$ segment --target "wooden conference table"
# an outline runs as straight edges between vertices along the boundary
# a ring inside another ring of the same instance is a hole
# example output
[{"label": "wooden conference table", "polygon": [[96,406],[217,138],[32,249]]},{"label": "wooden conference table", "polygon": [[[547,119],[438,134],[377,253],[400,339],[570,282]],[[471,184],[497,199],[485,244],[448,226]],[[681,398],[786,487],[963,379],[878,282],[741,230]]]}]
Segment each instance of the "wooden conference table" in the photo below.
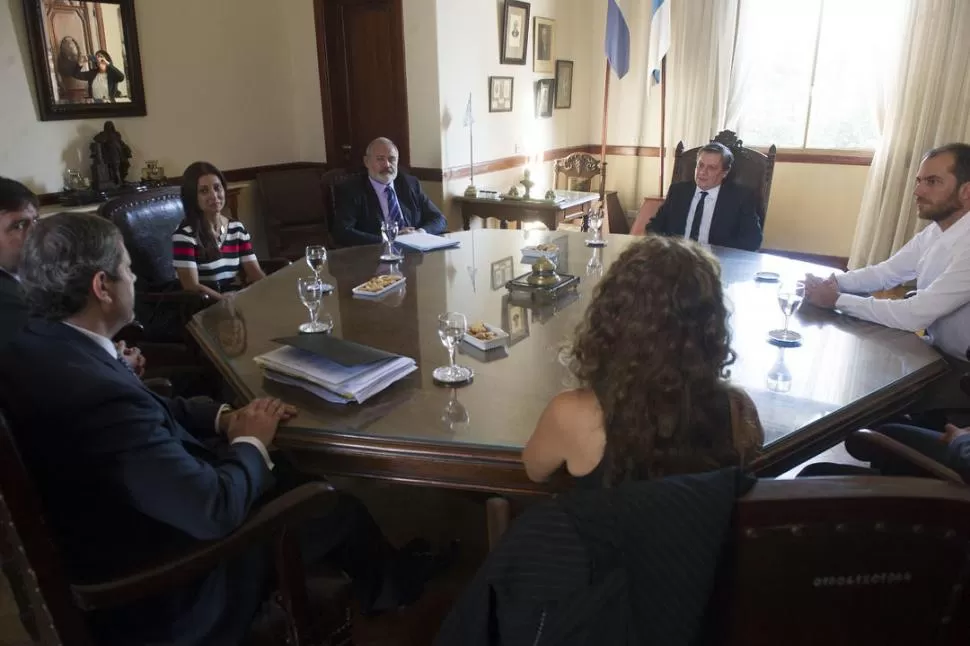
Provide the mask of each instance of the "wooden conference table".
[{"label": "wooden conference table", "polygon": [[[407,277],[406,288],[378,302],[353,298],[351,288],[390,268],[380,263],[378,246],[337,250],[329,254],[328,277],[337,290],[324,301],[324,310],[334,318],[334,335],[417,359],[419,370],[362,405],[331,405],[297,388],[265,381],[252,357],[278,347],[271,339],[294,334],[308,314],[297,296],[296,277],[310,275],[306,265],[298,262],[195,316],[189,328],[243,402],[264,395],[278,396],[301,407],[299,416],[280,430],[276,442],[305,471],[501,493],[533,493],[557,487],[535,485],[526,478],[519,455],[547,401],[564,387],[565,371],[556,357],[561,342],[569,338],[589,301],[602,270],[587,268],[594,252],[583,244],[587,234],[543,231],[479,230],[451,234],[462,242],[460,248],[407,256],[398,269]],[[715,248],[723,268],[723,278],[732,311],[733,345],[739,358],[731,368],[731,381],[745,388],[756,403],[766,434],[765,451],[754,467],[761,475],[776,475],[840,441],[851,430],[875,422],[911,403],[921,388],[944,373],[947,367],[937,352],[914,335],[808,307],[796,314],[791,325],[805,337],[801,347],[782,349],[767,343],[766,332],[783,324],[774,284],[754,282],[755,271],[769,270],[797,278],[809,270],[822,275],[830,270],[776,256]],[[475,369],[474,383],[456,390],[433,385],[431,371],[448,360],[437,333],[437,316],[446,311],[462,311],[469,319],[500,325],[512,334],[511,347],[486,353],[464,347],[458,361]],[[556,307],[525,308],[504,289],[505,279],[528,272],[531,266],[521,263],[520,247],[552,240],[561,247],[560,270],[582,277],[576,297],[561,300]],[[605,268],[637,237],[613,235],[599,257]]]}]

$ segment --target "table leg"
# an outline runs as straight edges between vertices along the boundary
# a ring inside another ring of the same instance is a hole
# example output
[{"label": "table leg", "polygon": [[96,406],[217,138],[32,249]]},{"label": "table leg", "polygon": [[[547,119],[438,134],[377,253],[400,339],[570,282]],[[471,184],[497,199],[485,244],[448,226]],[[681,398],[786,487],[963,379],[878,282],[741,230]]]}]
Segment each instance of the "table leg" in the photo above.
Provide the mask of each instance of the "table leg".
[{"label": "table leg", "polygon": [[558,227],[558,222],[565,218],[562,210],[558,211],[549,211],[548,214],[543,216],[543,222],[550,232],[556,231]]},{"label": "table leg", "polygon": [[465,206],[463,206],[461,211],[463,220],[463,230],[470,230],[470,215],[467,210]]},{"label": "table leg", "polygon": [[501,220],[500,218],[500,229],[508,229],[508,222],[506,219],[502,218]]},{"label": "table leg", "polygon": [[498,496],[489,498],[486,502],[486,516],[489,550],[491,551],[496,545],[509,526],[511,519],[511,511],[509,501],[505,498]]}]

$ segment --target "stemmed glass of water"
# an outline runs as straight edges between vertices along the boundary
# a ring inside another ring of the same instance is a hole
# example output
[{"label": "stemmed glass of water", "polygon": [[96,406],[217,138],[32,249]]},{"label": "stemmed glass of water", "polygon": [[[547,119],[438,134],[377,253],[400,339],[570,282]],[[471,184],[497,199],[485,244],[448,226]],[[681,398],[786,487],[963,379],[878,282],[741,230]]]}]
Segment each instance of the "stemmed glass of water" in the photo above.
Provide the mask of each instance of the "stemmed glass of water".
[{"label": "stemmed glass of water", "polygon": [[314,277],[300,277],[297,282],[298,292],[300,299],[308,310],[310,317],[310,321],[299,326],[299,331],[305,333],[314,333],[329,332],[333,325],[331,317],[325,314],[323,321],[319,320],[319,314],[325,290],[322,283]]},{"label": "stemmed glass of water", "polygon": [[333,286],[321,280],[321,273],[327,261],[328,256],[326,248],[322,245],[308,245],[305,250],[305,255],[306,263],[314,274],[315,279],[320,282],[324,291],[328,292],[333,290]]},{"label": "stemmed glass of water", "polygon": [[399,226],[396,221],[382,221],[381,229],[382,235],[385,245],[384,253],[380,256],[380,260],[387,262],[396,262],[402,260],[402,256],[395,251],[394,244],[399,232]]},{"label": "stemmed glass of water", "polygon": [[779,284],[777,294],[778,303],[785,318],[785,329],[768,332],[771,339],[784,343],[799,343],[802,338],[800,334],[789,329],[790,318],[799,308],[804,299],[805,289],[805,283],[801,280],[782,280]]},{"label": "stemmed glass of water", "polygon": [[590,210],[587,216],[588,229],[592,232],[592,237],[586,239],[585,244],[592,247],[601,247],[606,245],[606,241],[602,238],[601,231],[604,216],[602,208],[597,207]]},{"label": "stemmed glass of water", "polygon": [[441,340],[449,352],[449,365],[435,368],[432,374],[435,381],[446,384],[457,384],[470,381],[474,374],[470,368],[456,364],[456,355],[458,346],[467,331],[467,319],[463,314],[455,312],[447,312],[438,316],[438,333]]}]

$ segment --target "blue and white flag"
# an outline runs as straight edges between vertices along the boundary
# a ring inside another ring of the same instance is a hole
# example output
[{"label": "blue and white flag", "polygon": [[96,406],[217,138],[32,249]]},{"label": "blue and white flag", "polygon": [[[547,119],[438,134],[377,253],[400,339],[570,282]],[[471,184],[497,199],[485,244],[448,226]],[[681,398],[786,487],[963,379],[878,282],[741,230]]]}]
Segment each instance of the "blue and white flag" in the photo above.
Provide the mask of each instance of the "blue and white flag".
[{"label": "blue and white flag", "polygon": [[668,52],[670,41],[670,8],[671,0],[652,0],[652,7],[648,62],[648,68],[655,84],[661,81],[661,66],[663,58]]},{"label": "blue and white flag", "polygon": [[620,0],[608,0],[607,19],[605,42],[605,52],[611,67],[616,71],[618,77],[622,78],[629,70],[630,60],[630,32],[628,24],[620,5],[625,3]]}]

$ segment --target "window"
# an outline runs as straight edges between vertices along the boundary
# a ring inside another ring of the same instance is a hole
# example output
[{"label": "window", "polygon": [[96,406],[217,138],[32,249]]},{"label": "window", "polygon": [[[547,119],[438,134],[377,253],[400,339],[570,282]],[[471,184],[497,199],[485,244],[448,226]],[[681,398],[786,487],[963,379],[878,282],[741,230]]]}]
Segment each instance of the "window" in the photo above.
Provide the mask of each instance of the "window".
[{"label": "window", "polygon": [[741,105],[738,110],[738,132],[747,145],[776,145],[780,148],[840,149],[874,149],[879,139],[879,120],[888,80],[894,71],[900,46],[903,18],[911,0],[740,0],[736,62],[732,82],[740,84]]}]

